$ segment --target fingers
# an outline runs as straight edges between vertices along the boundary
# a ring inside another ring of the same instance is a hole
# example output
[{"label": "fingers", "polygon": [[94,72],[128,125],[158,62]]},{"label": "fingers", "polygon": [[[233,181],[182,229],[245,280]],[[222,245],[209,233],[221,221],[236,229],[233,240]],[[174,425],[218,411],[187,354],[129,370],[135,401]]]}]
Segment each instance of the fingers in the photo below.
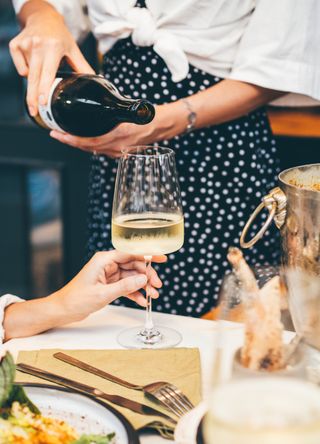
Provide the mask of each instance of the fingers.
[{"label": "fingers", "polygon": [[164,263],[168,261],[166,260],[168,260],[166,255],[154,255],[156,256],[152,256],[152,262],[157,263]]},{"label": "fingers", "polygon": [[[152,275],[149,276],[147,286],[149,292],[151,297],[154,298],[158,298],[159,296],[159,292],[155,289],[163,287],[162,286],[162,282],[159,278],[155,270],[152,269],[151,272]],[[122,271],[119,277],[120,278],[125,278],[131,276],[137,275],[136,271],[134,270],[130,270],[128,271]]]},{"label": "fingers", "polygon": [[147,306],[147,302],[144,296],[139,292],[135,292],[135,293],[128,295],[125,297],[133,301],[138,304],[138,305],[142,307],[146,307]]},{"label": "fingers", "polygon": [[[122,149],[126,147],[129,143],[126,143],[126,125],[124,122],[112,131],[101,136],[93,137],[79,137],[68,134],[63,134],[56,131],[51,131],[50,136],[62,142],[85,151],[91,152],[96,151],[109,156],[109,157],[116,158],[121,157],[122,153]],[[133,143],[131,140],[131,144]]]},{"label": "fingers", "polygon": [[[112,251],[102,252],[96,253],[96,255],[103,255],[106,259],[113,260],[119,264],[123,264],[136,261],[140,261],[145,262],[144,256],[142,255],[135,255],[118,251],[119,250],[110,250]],[[165,262],[167,261],[167,257],[164,255],[159,255],[157,256],[153,256],[152,258],[152,262],[160,263]]]},{"label": "fingers", "polygon": [[[132,271],[130,272],[125,272],[125,275],[120,277],[120,275],[116,273],[109,279],[108,280],[108,284],[110,283],[118,282],[120,278],[121,279],[126,278],[130,276],[135,276],[136,274],[136,273]],[[150,295],[153,299],[157,299],[159,297],[159,293],[156,288],[155,289],[152,285],[148,284],[148,291]],[[128,297],[132,295],[132,294],[128,295],[126,296]],[[140,292],[137,293],[141,294]]]},{"label": "fingers", "polygon": [[[150,291],[150,295],[155,298],[159,297],[158,296],[158,292],[155,288],[160,288],[162,287],[162,283],[160,279],[158,277],[156,272],[154,270],[155,276],[151,279],[149,279],[148,284],[148,290]],[[122,271],[121,274],[117,272],[118,273],[114,273],[108,280],[108,283],[112,283],[125,278],[132,276],[137,276],[137,272],[134,270],[131,270],[127,271]]]},{"label": "fingers", "polygon": [[154,287],[159,288],[163,287],[162,286],[162,282],[158,276],[156,270],[152,267],[149,268],[148,279],[148,283]]},{"label": "fingers", "polygon": [[44,58],[43,61],[42,69],[38,87],[38,100],[41,105],[45,105],[47,102],[49,93],[56,76],[57,71],[59,67],[61,60],[60,54],[58,55],[47,53]]},{"label": "fingers", "polygon": [[95,74],[94,70],[92,68],[86,60],[82,54],[80,50],[76,44],[72,49],[70,53],[66,55],[67,60],[71,66],[76,72],[90,74]]},{"label": "fingers", "polygon": [[147,276],[139,274],[134,276],[129,277],[122,279],[117,282],[110,284],[106,285],[104,289],[105,296],[111,301],[119,297],[124,296],[131,295],[129,294],[134,293],[146,285],[147,281]]},{"label": "fingers", "polygon": [[[143,307],[146,307],[147,304],[146,299],[141,292],[135,292],[133,293],[128,295],[125,297],[135,302],[139,305]],[[151,292],[150,293],[150,297],[151,295],[152,299],[156,299],[159,297],[159,293],[154,289],[153,288]]]},{"label": "fingers", "polygon": [[18,43],[16,39],[14,39],[10,41],[9,46],[10,53],[13,60],[15,66],[19,75],[26,77],[28,74],[28,66],[25,58],[23,53],[19,47]]},{"label": "fingers", "polygon": [[31,55],[29,67],[28,80],[27,98],[26,98],[30,114],[34,117],[37,113],[38,107],[38,90],[40,75],[42,67],[42,57],[38,50],[33,50]]},{"label": "fingers", "polygon": [[[90,263],[94,266],[99,265],[104,268],[105,272],[107,276],[115,272],[118,266],[123,270],[135,270],[142,274],[146,272],[146,267],[144,257],[139,255],[133,255],[117,251],[118,250],[113,250],[109,251],[104,251],[98,252],[91,258]],[[160,255],[152,257],[152,261],[156,263],[161,263],[167,261],[167,257],[164,255]],[[151,266],[150,277],[152,277],[156,274],[155,270]]]},{"label": "fingers", "polygon": [[144,257],[143,256],[133,255],[126,253],[120,252],[116,250],[113,250],[109,251],[102,251],[95,253],[95,254],[91,260],[99,261],[101,263],[105,263],[105,265],[109,264],[113,262],[120,264],[126,263],[132,261],[139,260],[144,261]]},{"label": "fingers", "polygon": [[60,141],[61,142],[86,151],[95,151],[103,144],[100,139],[108,136],[106,135],[95,137],[80,137],[69,134],[65,134],[55,130],[50,132],[50,136]]},{"label": "fingers", "polygon": [[146,264],[144,259],[139,259],[141,260],[133,260],[121,264],[121,269],[126,270],[135,270],[141,273],[146,273]]},{"label": "fingers", "polygon": [[[133,272],[134,273],[138,272],[142,274],[147,272],[146,266],[145,262],[141,260],[139,261],[135,260],[137,261],[131,261],[120,265],[122,271],[121,272],[121,276],[125,276],[127,274],[124,270]],[[148,270],[148,283],[157,288],[161,288],[162,286],[162,282],[158,276],[156,270],[152,267],[151,266]]]},{"label": "fingers", "polygon": [[118,264],[112,261],[112,262],[106,264],[104,268],[105,274],[107,279],[108,279],[115,274],[115,273],[120,275],[120,273],[119,269]]},{"label": "fingers", "polygon": [[[139,272],[140,273],[146,273],[147,271],[145,262],[139,261],[132,261],[124,264],[121,264],[121,269],[124,270],[134,270]],[[157,272],[156,271],[153,267],[149,267],[147,275],[148,275],[148,283],[157,288],[161,288],[162,286],[162,282],[158,276]]]},{"label": "fingers", "polygon": [[148,294],[152,297],[150,298],[157,299],[159,297],[159,293],[155,288],[148,284],[148,292],[149,292]]}]

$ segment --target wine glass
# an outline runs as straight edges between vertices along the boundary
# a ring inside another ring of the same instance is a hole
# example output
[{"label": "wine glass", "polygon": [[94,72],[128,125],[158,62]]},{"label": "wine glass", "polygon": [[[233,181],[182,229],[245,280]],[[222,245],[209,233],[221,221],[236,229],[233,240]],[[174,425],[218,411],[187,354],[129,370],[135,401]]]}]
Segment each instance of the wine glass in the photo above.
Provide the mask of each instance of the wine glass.
[{"label": "wine glass", "polygon": [[[182,247],[184,240],[184,221],[174,153],[171,149],[154,146],[138,146],[124,152],[119,161],[114,194],[112,217],[112,243],[115,248],[120,251],[144,256],[147,268],[151,267],[152,256],[172,253]],[[118,340],[121,345],[128,348],[167,348],[178,344],[182,339],[180,333],[170,328],[164,327],[155,328],[152,318],[152,299],[147,285],[145,289],[147,302],[145,323],[143,328],[138,327],[127,329],[120,333]]]}]

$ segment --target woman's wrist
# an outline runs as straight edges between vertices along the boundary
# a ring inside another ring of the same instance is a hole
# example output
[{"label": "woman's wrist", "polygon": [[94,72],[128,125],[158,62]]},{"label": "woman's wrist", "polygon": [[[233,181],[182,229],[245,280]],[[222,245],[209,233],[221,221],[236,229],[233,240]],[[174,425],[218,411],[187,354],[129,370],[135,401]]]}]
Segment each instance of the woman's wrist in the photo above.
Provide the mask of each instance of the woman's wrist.
[{"label": "woman's wrist", "polygon": [[68,305],[68,294],[63,287],[62,289],[48,296],[43,298],[16,303],[9,305],[5,310],[3,323],[5,334],[5,340],[21,337],[31,336],[47,330],[84,319],[87,315],[77,312],[76,307]]},{"label": "woman's wrist", "polygon": [[24,337],[34,335],[65,323],[66,316],[64,310],[53,295],[47,297],[28,301],[11,304],[5,310],[3,323],[5,334],[5,340],[7,340],[18,337]]},{"label": "woman's wrist", "polygon": [[188,124],[188,116],[189,112],[183,102],[180,100],[172,103],[157,106],[156,111],[156,118],[154,119],[153,126],[151,129],[151,137],[154,141],[158,141],[170,139],[183,133],[186,131]]},{"label": "woman's wrist", "polygon": [[60,13],[49,3],[43,0],[28,0],[22,7],[19,13],[19,20],[23,26],[31,25],[34,21],[37,25],[40,19],[42,23],[47,18],[51,19],[53,18],[59,20],[64,24],[64,20]]},{"label": "woman's wrist", "polygon": [[[58,325],[63,325],[67,323],[76,322],[81,320],[85,318],[87,314],[84,314],[81,305],[77,306],[72,303],[73,299],[68,293],[66,286],[47,297],[47,302],[51,307],[56,314],[57,314],[55,322],[58,322]],[[80,312],[78,311],[80,307]]]}]

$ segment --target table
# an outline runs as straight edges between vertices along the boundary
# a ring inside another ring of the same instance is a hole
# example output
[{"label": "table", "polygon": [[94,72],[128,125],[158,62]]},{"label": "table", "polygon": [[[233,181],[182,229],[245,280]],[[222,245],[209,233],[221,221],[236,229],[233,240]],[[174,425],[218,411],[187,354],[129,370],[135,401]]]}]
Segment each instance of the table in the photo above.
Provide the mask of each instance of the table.
[{"label": "table", "polygon": [[[112,306],[108,306],[103,309],[91,315],[83,321],[67,325],[61,328],[28,338],[16,339],[11,340],[4,344],[4,348],[9,351],[16,357],[20,350],[30,350],[55,348],[68,349],[117,349],[121,348],[116,340],[118,333],[124,328],[142,324],[144,319],[144,310]],[[154,320],[156,324],[175,328],[181,332],[183,339],[180,345],[184,347],[196,347],[200,349],[202,372],[202,385],[204,397],[210,392],[210,376],[212,371],[214,343],[218,330],[218,326],[216,322],[188,317],[158,313],[154,313]],[[242,344],[243,331],[242,324],[227,322],[226,327],[227,333],[224,337],[228,344],[228,350],[231,356],[234,350]],[[168,442],[160,437],[153,435],[143,434],[141,438],[141,444],[163,444]]]}]

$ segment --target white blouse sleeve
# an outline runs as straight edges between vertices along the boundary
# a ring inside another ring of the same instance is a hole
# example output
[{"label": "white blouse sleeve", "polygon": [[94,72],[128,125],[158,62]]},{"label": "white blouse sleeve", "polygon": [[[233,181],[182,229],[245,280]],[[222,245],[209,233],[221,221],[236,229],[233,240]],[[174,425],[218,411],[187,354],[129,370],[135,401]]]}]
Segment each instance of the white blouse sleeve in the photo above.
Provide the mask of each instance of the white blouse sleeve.
[{"label": "white blouse sleeve", "polygon": [[[81,41],[87,35],[90,30],[90,26],[88,17],[85,11],[85,4],[84,0],[45,0],[49,3],[63,16],[66,24],[68,28],[76,40]],[[28,0],[13,0],[13,4],[17,15],[22,7]]]},{"label": "white blouse sleeve", "polygon": [[229,78],[255,84],[267,88],[301,94],[320,100],[320,58],[319,54],[320,40],[320,0],[257,0],[255,9],[241,40],[231,73]]},{"label": "white blouse sleeve", "polygon": [[10,294],[7,294],[0,297],[0,344],[3,342],[4,336],[3,322],[4,318],[4,314],[5,308],[14,303],[21,302],[25,301],[24,300],[16,296],[14,296]]}]

